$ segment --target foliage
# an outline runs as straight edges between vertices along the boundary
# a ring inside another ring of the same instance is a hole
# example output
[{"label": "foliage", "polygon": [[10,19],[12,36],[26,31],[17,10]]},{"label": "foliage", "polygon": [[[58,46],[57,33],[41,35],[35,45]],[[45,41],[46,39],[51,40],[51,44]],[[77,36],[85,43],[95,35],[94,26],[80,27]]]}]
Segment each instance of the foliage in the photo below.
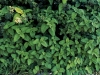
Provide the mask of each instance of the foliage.
[{"label": "foliage", "polygon": [[100,28],[100,21],[99,19],[100,15],[99,10],[100,12],[99,6],[100,8],[100,1],[98,0],[14,0],[16,1],[10,0],[0,0],[0,58],[0,74],[5,75],[13,74],[22,75],[28,74],[30,75],[34,75],[41,72],[44,72],[45,74],[49,71],[50,71],[55,75],[79,75],[88,73],[92,74],[92,73],[100,70],[100,49],[99,51],[100,45],[100,32],[99,34]]}]

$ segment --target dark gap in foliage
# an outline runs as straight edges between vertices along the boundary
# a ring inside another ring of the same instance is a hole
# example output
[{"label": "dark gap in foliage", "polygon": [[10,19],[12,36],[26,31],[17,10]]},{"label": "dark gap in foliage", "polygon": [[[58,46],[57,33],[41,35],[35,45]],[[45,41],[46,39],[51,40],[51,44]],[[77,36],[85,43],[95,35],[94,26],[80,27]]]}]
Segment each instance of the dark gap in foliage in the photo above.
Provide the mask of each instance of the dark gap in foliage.
[{"label": "dark gap in foliage", "polygon": [[0,33],[0,38],[3,38],[3,36],[1,32]]},{"label": "dark gap in foliage", "polygon": [[86,11],[86,5],[82,3],[79,4],[81,5],[77,8],[81,9],[85,9]]},{"label": "dark gap in foliage", "polygon": [[31,50],[31,47],[29,45],[26,49],[26,53],[27,52]]},{"label": "dark gap in foliage", "polygon": [[53,1],[52,8],[52,10],[58,10],[58,5],[60,4],[56,1]]},{"label": "dark gap in foliage", "polygon": [[56,32],[55,33],[57,37],[61,40],[63,40],[64,35],[59,33],[61,32],[60,28],[62,28],[62,24],[58,24],[56,27]]},{"label": "dark gap in foliage", "polygon": [[3,27],[5,24],[6,23],[2,22],[0,24],[0,38],[3,38],[3,30],[4,32]]},{"label": "dark gap in foliage", "polygon": [[36,4],[37,2],[39,6],[39,8],[47,8],[49,4],[49,1],[47,0],[35,0]]},{"label": "dark gap in foliage", "polygon": [[34,19],[34,25],[37,26],[38,24],[38,20],[36,19]]}]

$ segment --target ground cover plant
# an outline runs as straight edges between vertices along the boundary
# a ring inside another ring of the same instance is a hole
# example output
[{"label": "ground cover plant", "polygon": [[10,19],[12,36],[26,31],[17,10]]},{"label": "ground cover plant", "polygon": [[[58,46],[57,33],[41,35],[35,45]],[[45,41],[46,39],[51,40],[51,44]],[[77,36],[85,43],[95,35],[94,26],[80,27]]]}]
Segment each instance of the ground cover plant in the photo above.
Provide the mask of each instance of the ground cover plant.
[{"label": "ground cover plant", "polygon": [[47,75],[48,72],[52,73],[52,75],[84,75],[88,73],[91,74],[100,71],[100,41],[100,1],[98,0],[0,0],[0,74],[3,75],[35,75],[39,73],[44,73],[44,75]]}]

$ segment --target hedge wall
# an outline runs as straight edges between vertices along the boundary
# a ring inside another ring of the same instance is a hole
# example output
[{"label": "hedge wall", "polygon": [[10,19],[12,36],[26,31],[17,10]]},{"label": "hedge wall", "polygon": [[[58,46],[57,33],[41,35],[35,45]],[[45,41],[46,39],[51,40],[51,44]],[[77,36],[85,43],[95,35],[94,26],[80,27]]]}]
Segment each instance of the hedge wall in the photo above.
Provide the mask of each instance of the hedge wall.
[{"label": "hedge wall", "polygon": [[0,0],[0,75],[35,75],[39,73],[45,73],[42,75],[47,75],[48,72],[50,72],[54,75],[83,75],[89,73],[91,74],[100,70],[100,40],[100,1],[98,0]]}]

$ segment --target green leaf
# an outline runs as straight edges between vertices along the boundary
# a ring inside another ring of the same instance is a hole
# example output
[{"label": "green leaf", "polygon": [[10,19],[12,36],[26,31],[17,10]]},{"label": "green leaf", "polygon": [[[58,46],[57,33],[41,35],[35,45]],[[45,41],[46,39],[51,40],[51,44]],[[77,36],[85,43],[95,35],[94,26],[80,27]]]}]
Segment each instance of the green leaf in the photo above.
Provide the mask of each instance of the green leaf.
[{"label": "green leaf", "polygon": [[8,32],[13,36],[14,34],[14,30],[10,28],[9,30],[8,28]]},{"label": "green leaf", "polygon": [[21,30],[23,33],[30,33],[30,28],[28,27],[22,27]]},{"label": "green leaf", "polygon": [[22,32],[19,28],[16,28],[16,32],[19,34],[23,33]]},{"label": "green leaf", "polygon": [[43,33],[47,32],[45,31],[50,27],[48,25],[44,24],[42,24],[41,27],[41,32]]},{"label": "green leaf", "polygon": [[12,58],[16,59],[17,55],[16,57],[16,54],[11,54]]},{"label": "green leaf", "polygon": [[63,9],[63,4],[61,2],[58,7],[59,7],[58,11],[59,9],[59,15]]},{"label": "green leaf", "polygon": [[8,47],[7,50],[8,53],[12,53],[14,51],[12,49]]},{"label": "green leaf", "polygon": [[4,29],[7,29],[15,24],[16,23],[7,21],[6,26],[5,24]]},{"label": "green leaf", "polygon": [[30,35],[32,38],[35,37],[35,32],[31,31],[30,30]]},{"label": "green leaf", "polygon": [[71,17],[72,19],[76,19],[75,18],[77,15],[77,13],[73,12],[72,11]]},{"label": "green leaf", "polygon": [[52,71],[56,72],[57,70],[56,66],[55,65],[52,69]]},{"label": "green leaf", "polygon": [[100,70],[100,66],[97,64],[94,66],[96,67],[96,71],[99,71]]},{"label": "green leaf", "polygon": [[65,70],[64,68],[60,68],[59,71],[59,72],[63,72],[64,74]]},{"label": "green leaf", "polygon": [[16,53],[19,55],[23,54],[22,53],[22,51],[18,50],[16,50]]},{"label": "green leaf", "polygon": [[68,69],[66,75],[72,75],[72,72],[69,70]]},{"label": "green leaf", "polygon": [[33,41],[33,44],[38,44],[39,43],[39,39],[37,39]]},{"label": "green leaf", "polygon": [[46,41],[43,41],[41,42],[42,46],[47,47],[48,45]]},{"label": "green leaf", "polygon": [[43,59],[44,57],[42,53],[39,58],[39,59]]},{"label": "green leaf", "polygon": [[20,64],[20,58],[18,57],[14,60],[18,61],[16,62]]},{"label": "green leaf", "polygon": [[89,40],[87,38],[83,38],[80,40],[84,43],[85,43]]},{"label": "green leaf", "polygon": [[66,68],[67,70],[71,68],[70,64],[68,64]]},{"label": "green leaf", "polygon": [[15,34],[14,38],[14,42],[18,41],[20,38],[19,34]]},{"label": "green leaf", "polygon": [[47,63],[45,63],[45,66],[49,69],[51,69],[51,64]]},{"label": "green leaf", "polygon": [[0,16],[1,16],[9,12],[7,9],[6,5],[5,7],[3,7],[0,11]]},{"label": "green leaf", "polygon": [[5,59],[1,58],[0,57],[0,61],[3,63],[5,63]]},{"label": "green leaf", "polygon": [[31,63],[33,63],[33,60],[32,59],[28,59],[27,62],[29,66]]},{"label": "green leaf", "polygon": [[85,71],[86,69],[88,73],[91,74],[92,74],[92,72],[91,67],[86,66]]},{"label": "green leaf", "polygon": [[33,51],[29,54],[33,55],[36,55],[37,54],[35,50],[31,50]]},{"label": "green leaf", "polygon": [[5,59],[1,58],[0,57],[0,61],[7,67],[7,61]]},{"label": "green leaf", "polygon": [[25,36],[23,32],[18,28],[16,28],[16,32],[21,36],[19,37],[25,38]]},{"label": "green leaf", "polygon": [[97,57],[99,57],[99,50],[100,49],[96,48],[93,50],[93,54]]},{"label": "green leaf", "polygon": [[26,8],[25,13],[31,12],[33,10],[31,9],[27,9]]},{"label": "green leaf", "polygon": [[62,0],[62,3],[65,4],[67,3],[67,0]]},{"label": "green leaf", "polygon": [[52,5],[53,1],[54,0],[49,0],[50,5]]},{"label": "green leaf", "polygon": [[36,74],[39,70],[39,66],[35,66],[35,69],[33,69],[34,74]]},{"label": "green leaf", "polygon": [[27,42],[26,43],[25,41],[24,46],[26,49],[29,45],[29,43]]},{"label": "green leaf", "polygon": [[47,52],[46,55],[46,57],[50,57],[48,58],[52,57],[52,54],[49,52]]},{"label": "green leaf", "polygon": [[49,29],[49,33],[53,36],[55,36],[55,31],[51,29]]},{"label": "green leaf", "polygon": [[62,59],[60,62],[61,65],[65,63],[64,62]]},{"label": "green leaf", "polygon": [[96,30],[96,34],[99,36],[100,36],[100,28]]},{"label": "green leaf", "polygon": [[35,75],[38,71],[34,69],[33,70],[33,71]]},{"label": "green leaf", "polygon": [[25,34],[25,38],[23,35],[24,38],[22,38],[26,41],[30,41],[32,39],[28,36],[30,35]]},{"label": "green leaf", "polygon": [[23,10],[21,8],[17,7],[15,7],[15,11],[20,14],[23,14]]},{"label": "green leaf", "polygon": [[6,50],[5,45],[1,45],[0,48],[0,50]]},{"label": "green leaf", "polygon": [[39,70],[39,66],[35,66],[35,68],[38,72]]},{"label": "green leaf", "polygon": [[41,43],[39,43],[36,45],[36,49],[39,50],[40,50],[41,46]]},{"label": "green leaf", "polygon": [[57,25],[58,23],[57,19],[53,18],[52,17],[52,22],[56,23]]},{"label": "green leaf", "polygon": [[97,63],[100,63],[100,57],[97,58]]},{"label": "green leaf", "polygon": [[65,42],[65,40],[62,40],[58,43],[61,45],[63,45]]}]

